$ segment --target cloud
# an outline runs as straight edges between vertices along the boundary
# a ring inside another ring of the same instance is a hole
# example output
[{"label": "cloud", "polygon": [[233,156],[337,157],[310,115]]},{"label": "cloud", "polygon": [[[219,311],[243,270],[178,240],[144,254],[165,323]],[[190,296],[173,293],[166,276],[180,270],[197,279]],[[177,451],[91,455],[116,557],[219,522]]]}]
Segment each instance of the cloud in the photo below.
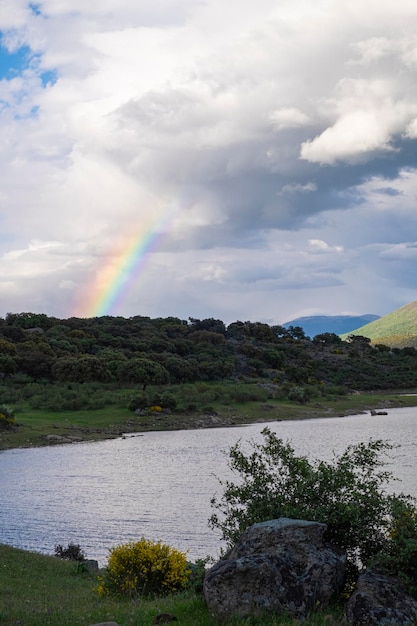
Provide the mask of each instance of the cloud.
[{"label": "cloud", "polygon": [[270,114],[270,123],[275,130],[282,130],[286,128],[295,128],[308,125],[310,121],[307,115],[298,109],[293,107],[278,109]]},{"label": "cloud", "polygon": [[89,285],[133,231],[146,235],[153,227],[165,234],[146,258],[145,270],[137,276],[116,314],[187,315],[286,321],[306,310],[334,314],[344,311],[382,313],[415,298],[410,233],[415,226],[417,110],[415,8],[409,0],[352,2],[345,6],[336,0],[312,2],[290,0],[228,3],[212,0],[102,0],[42,0],[33,4],[16,0],[5,3],[0,18],[3,46],[21,58],[0,82],[0,227],[0,269],[5,281],[0,289],[4,311],[37,308],[58,316],[71,315],[73,299]]},{"label": "cloud", "polygon": [[395,150],[394,138],[404,133],[409,126],[409,120],[416,110],[413,103],[402,100],[397,101],[392,98],[392,87],[387,81],[371,81],[361,79],[357,80],[343,80],[338,86],[339,98],[335,103],[337,111],[337,118],[334,124],[329,127],[313,139],[302,143],[300,154],[301,158],[314,162],[331,165],[338,161],[354,162],[368,160],[374,153]]},{"label": "cloud", "polygon": [[417,242],[405,242],[398,244],[394,245],[382,251],[380,255],[383,259],[389,260],[400,261],[412,259],[417,259]]},{"label": "cloud", "polygon": [[305,194],[303,193],[308,193],[317,191],[317,187],[316,183],[312,182],[308,182],[304,184],[288,184],[283,186],[281,190],[278,194],[283,194],[290,193],[288,194],[300,193]]}]

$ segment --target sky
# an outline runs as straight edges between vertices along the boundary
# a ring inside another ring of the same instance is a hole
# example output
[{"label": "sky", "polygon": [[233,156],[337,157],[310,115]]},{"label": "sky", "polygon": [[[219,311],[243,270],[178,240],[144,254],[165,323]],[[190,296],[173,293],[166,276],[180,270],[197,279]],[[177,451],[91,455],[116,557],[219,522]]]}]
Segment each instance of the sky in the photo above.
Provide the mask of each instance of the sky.
[{"label": "sky", "polygon": [[11,312],[37,312],[60,318],[108,315],[221,319],[227,323],[249,320],[279,325],[304,315],[385,315],[417,298],[417,7],[414,0],[191,0],[0,0],[0,318]]}]

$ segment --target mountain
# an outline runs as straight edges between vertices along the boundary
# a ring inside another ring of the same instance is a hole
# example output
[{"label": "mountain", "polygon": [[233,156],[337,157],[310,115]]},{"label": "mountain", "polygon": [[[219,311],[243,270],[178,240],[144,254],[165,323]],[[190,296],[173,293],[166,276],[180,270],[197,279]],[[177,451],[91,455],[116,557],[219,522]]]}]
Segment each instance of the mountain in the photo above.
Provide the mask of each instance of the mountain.
[{"label": "mountain", "polygon": [[282,325],[286,328],[290,326],[301,326],[308,337],[312,337],[326,332],[333,333],[340,335],[344,333],[349,333],[378,319],[379,316],[371,314],[367,314],[359,316],[350,316],[346,315],[334,316],[310,316],[297,318]]},{"label": "mountain", "polygon": [[[403,348],[406,347],[413,347],[417,348],[417,301],[414,301],[376,320],[361,327],[356,328],[351,334],[364,336],[370,338],[373,344],[384,344],[391,347]],[[347,337],[342,335],[342,340]]]}]

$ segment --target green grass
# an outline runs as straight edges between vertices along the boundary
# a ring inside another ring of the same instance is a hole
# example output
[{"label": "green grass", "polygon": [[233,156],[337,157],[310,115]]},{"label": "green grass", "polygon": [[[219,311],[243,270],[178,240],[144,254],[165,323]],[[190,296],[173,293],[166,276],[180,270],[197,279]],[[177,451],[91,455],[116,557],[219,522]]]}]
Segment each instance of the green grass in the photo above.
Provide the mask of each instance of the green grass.
[{"label": "green grass", "polygon": [[[0,545],[0,626],[87,626],[91,624],[108,621],[114,621],[121,626],[149,626],[157,614],[167,612],[176,615],[178,626],[218,626],[218,620],[210,615],[203,597],[190,592],[153,600],[141,599],[134,601],[126,599],[118,599],[98,596],[94,589],[98,583],[95,576],[79,573],[77,563],[64,561],[53,556],[47,556]],[[299,625],[299,621],[276,616],[265,616],[259,619],[233,620],[227,623],[231,626],[247,625],[258,626]],[[343,624],[344,620],[340,608],[326,614],[316,614],[307,620],[302,622],[303,626],[334,626]]]},{"label": "green grass", "polygon": [[381,343],[393,347],[400,347],[412,346],[417,347],[417,300],[404,306],[374,321],[359,328],[352,332],[341,335],[342,340],[346,340],[349,335],[361,335],[370,338],[373,344]]},{"label": "green grass", "polygon": [[239,425],[249,423],[281,420],[339,416],[358,413],[372,409],[395,407],[417,406],[417,396],[409,396],[398,393],[378,393],[313,398],[310,403],[303,405],[288,401],[274,400],[226,403],[222,400],[211,402],[217,414],[215,416],[199,411],[192,413],[155,414],[138,417],[123,406],[111,405],[96,409],[72,411],[55,411],[43,409],[31,409],[28,402],[19,402],[20,410],[15,414],[18,427],[15,431],[0,431],[0,449],[7,449],[19,447],[41,446],[47,443],[46,438],[47,434],[75,437],[85,440],[99,440],[119,436],[125,432],[137,432]]}]

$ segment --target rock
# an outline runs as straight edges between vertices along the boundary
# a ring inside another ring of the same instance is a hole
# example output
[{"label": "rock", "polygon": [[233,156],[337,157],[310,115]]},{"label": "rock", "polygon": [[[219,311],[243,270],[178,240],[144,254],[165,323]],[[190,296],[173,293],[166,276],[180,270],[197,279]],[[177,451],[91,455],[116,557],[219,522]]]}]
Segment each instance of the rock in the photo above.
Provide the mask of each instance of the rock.
[{"label": "rock", "polygon": [[359,576],[355,589],[346,606],[346,614],[350,623],[357,625],[373,625],[377,626],[384,625],[395,626],[417,624],[417,600],[407,595],[401,583],[398,579],[387,577],[368,569]]},{"label": "rock", "polygon": [[60,435],[49,434],[45,436],[46,441],[51,444],[53,444],[72,443],[72,439],[68,437],[61,435]]},{"label": "rock", "polygon": [[156,615],[153,620],[152,624],[157,624],[168,623],[173,621],[177,621],[177,619],[173,614],[169,613],[162,613],[157,615]]},{"label": "rock", "polygon": [[78,571],[82,573],[86,572],[85,573],[93,575],[98,574],[99,570],[99,568],[98,561],[93,559],[87,559],[85,560],[80,562],[78,567]]},{"label": "rock", "polygon": [[232,549],[206,573],[204,581],[204,593],[210,612],[221,619],[236,615],[243,617],[260,614],[264,611],[286,612],[295,617],[303,617],[319,603],[323,607],[343,588],[346,562],[346,558],[325,543],[323,537],[327,525],[316,522],[282,518],[252,525],[246,530]]}]

